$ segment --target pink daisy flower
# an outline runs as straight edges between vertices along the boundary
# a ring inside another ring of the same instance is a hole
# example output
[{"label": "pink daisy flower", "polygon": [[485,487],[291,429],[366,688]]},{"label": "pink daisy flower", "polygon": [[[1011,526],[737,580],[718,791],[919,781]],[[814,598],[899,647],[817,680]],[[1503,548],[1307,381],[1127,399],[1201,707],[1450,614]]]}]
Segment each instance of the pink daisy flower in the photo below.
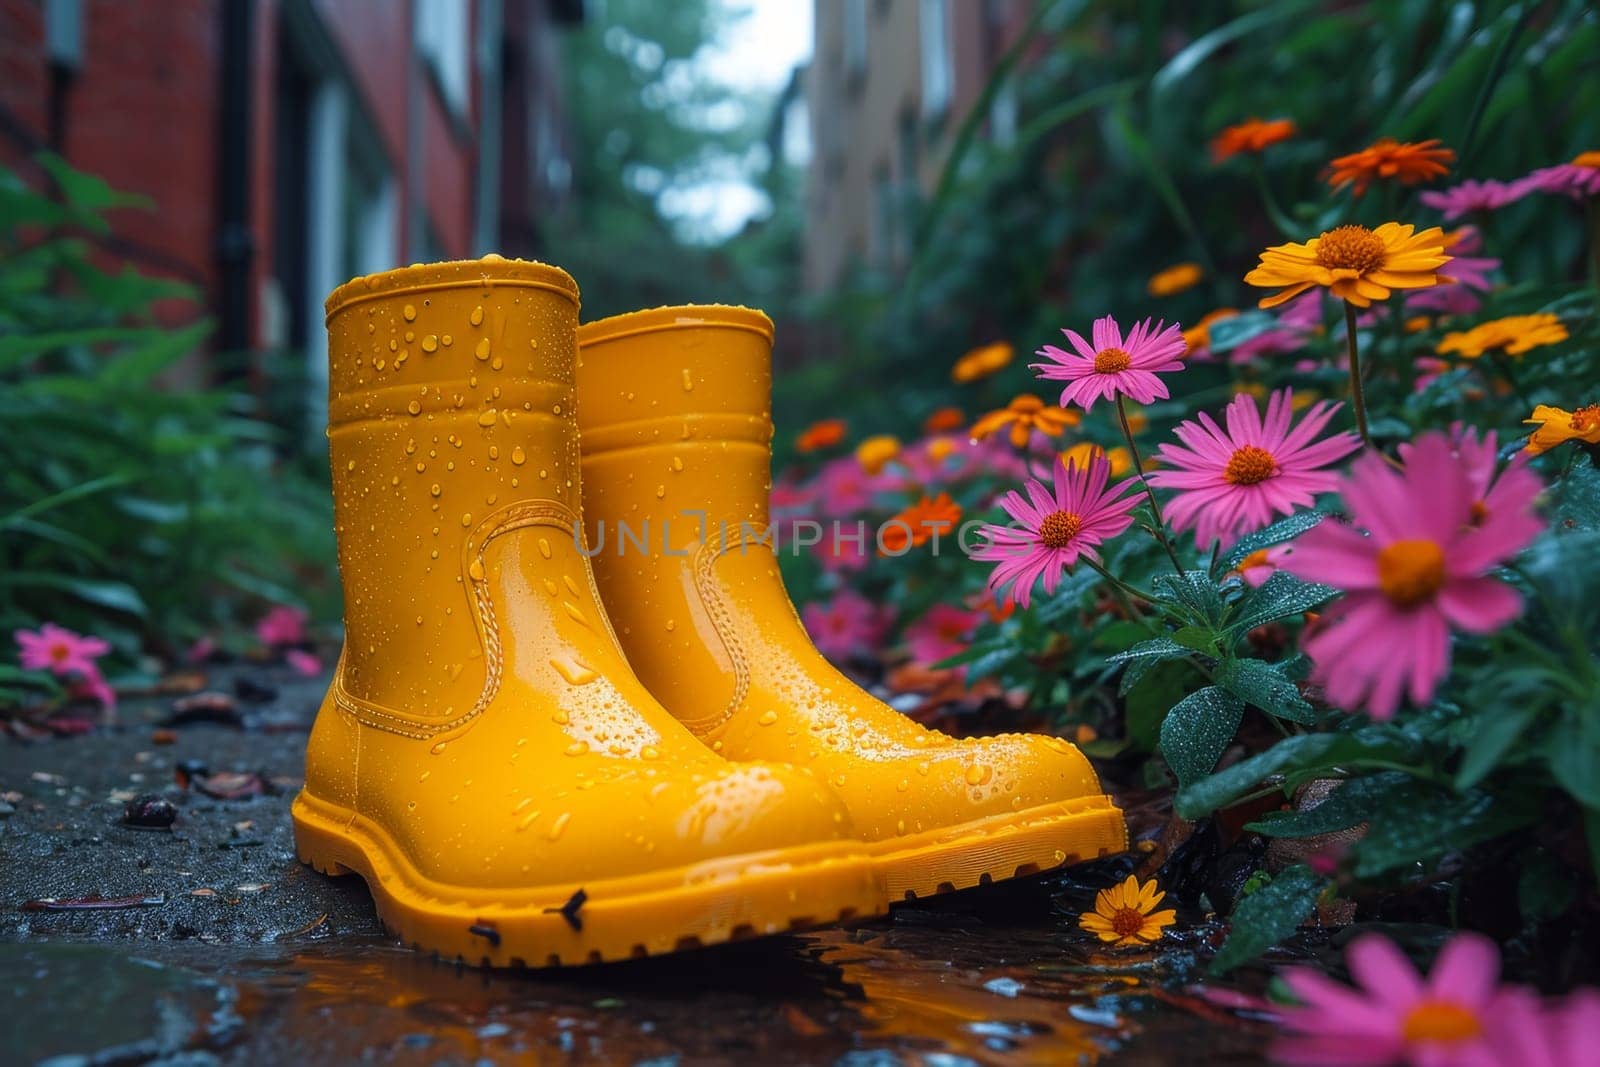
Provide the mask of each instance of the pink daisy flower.
[{"label": "pink daisy flower", "polygon": [[1520,198],[1521,193],[1515,185],[1492,180],[1467,180],[1446,190],[1421,192],[1420,199],[1422,203],[1441,212],[1445,221],[1449,221],[1478,212],[1497,210]]},{"label": "pink daisy flower", "polygon": [[1197,545],[1203,550],[1216,541],[1225,549],[1240,535],[1267,526],[1276,515],[1288,515],[1298,508],[1311,505],[1318,494],[1333,490],[1339,482],[1336,473],[1322,469],[1360,448],[1359,437],[1345,432],[1315,440],[1341,405],[1323,401],[1310,408],[1297,426],[1292,423],[1292,390],[1283,389],[1271,394],[1264,420],[1253,397],[1241,393],[1226,408],[1226,432],[1208,415],[1200,412],[1197,422],[1184,422],[1174,430],[1183,445],[1164,444],[1158,449],[1164,468],[1147,476],[1151,486],[1178,491],[1165,513],[1176,531],[1194,528]]},{"label": "pink daisy flower", "polygon": [[1150,319],[1134,324],[1125,339],[1111,315],[1095,320],[1092,330],[1092,344],[1075,331],[1062,330],[1075,351],[1071,352],[1047,344],[1036,353],[1052,362],[1029,365],[1041,380],[1067,381],[1060,398],[1061,407],[1077,402],[1087,412],[1097,399],[1125,395],[1143,405],[1169,396],[1168,389],[1158,374],[1182,370],[1186,345],[1179,325],[1152,324]]},{"label": "pink daisy flower", "polygon": [[1543,527],[1531,510],[1541,484],[1527,468],[1515,464],[1496,477],[1482,459],[1482,444],[1464,435],[1454,443],[1443,433],[1429,433],[1406,447],[1404,472],[1395,472],[1378,454],[1360,456],[1340,488],[1353,523],[1323,522],[1298,538],[1284,568],[1302,578],[1339,587],[1346,595],[1327,608],[1315,633],[1303,639],[1304,650],[1313,661],[1312,680],[1323,687],[1331,703],[1352,710],[1363,705],[1374,718],[1392,718],[1405,691],[1416,704],[1426,704],[1450,668],[1450,629],[1486,634],[1506,624],[1522,610],[1518,592],[1488,573],[1530,543]]},{"label": "pink daisy flower", "polygon": [[86,679],[100,676],[95,661],[110,650],[109,644],[102,639],[81,635],[47,621],[38,631],[16,630],[13,635],[19,650],[19,661],[22,668],[28,670],[46,670],[60,677],[80,676]]},{"label": "pink daisy flower", "polygon": [[865,568],[872,556],[870,549],[872,534],[866,531],[864,524],[856,530],[835,522],[825,525],[821,538],[811,549],[825,573],[838,574],[858,571]]},{"label": "pink daisy flower", "polygon": [[314,654],[301,649],[290,649],[284,656],[285,662],[297,673],[304,677],[315,677],[321,674],[323,669],[321,659]]},{"label": "pink daisy flower", "polygon": [[1600,1042],[1600,989],[1580,988],[1561,1001],[1543,1002],[1532,990],[1513,988],[1502,993],[1490,1022],[1488,1041],[1496,1055],[1485,1064],[1514,1064],[1518,1067],[1566,1067],[1587,1062]]},{"label": "pink daisy flower", "polygon": [[817,505],[824,515],[837,517],[849,515],[866,509],[871,506],[881,486],[879,479],[867,473],[852,454],[830,461],[819,471],[815,484]]},{"label": "pink daisy flower", "polygon": [[988,616],[983,610],[974,611],[947,604],[936,604],[917,620],[905,628],[904,642],[914,661],[922,666],[927,667],[966,650],[972,633]]},{"label": "pink daisy flower", "polygon": [[882,638],[886,620],[883,613],[873,604],[854,590],[845,587],[828,603],[808,603],[802,610],[802,621],[815,646],[828,657],[838,660],[847,659],[859,654],[863,649],[875,647]]},{"label": "pink daisy flower", "polygon": [[1493,284],[1489,275],[1500,267],[1501,261],[1495,258],[1468,255],[1482,247],[1482,240],[1475,227],[1465,226],[1456,231],[1447,248],[1454,257],[1450,262],[1448,276],[1441,276],[1439,285],[1420,290],[1410,296],[1407,306],[1412,309],[1431,311],[1453,315],[1470,315],[1482,305],[1479,294],[1488,292]]},{"label": "pink daisy flower", "polygon": [[1583,152],[1571,162],[1535,170],[1513,184],[1520,196],[1535,192],[1555,195],[1566,195],[1578,200],[1600,196],[1600,151]]},{"label": "pink daisy flower", "polygon": [[1013,490],[1000,499],[1001,506],[1015,522],[1006,526],[986,524],[979,530],[985,542],[972,553],[973,559],[998,563],[988,580],[988,589],[997,593],[1008,585],[1011,600],[1026,609],[1034,583],[1042,578],[1046,593],[1055,592],[1064,571],[1076,563],[1080,555],[1098,561],[1094,547],[1129,528],[1136,499],[1124,495],[1131,483],[1127,480],[1108,488],[1110,465],[1105,455],[1095,455],[1084,469],[1074,463],[1053,465],[1053,492],[1037,479],[1025,481],[1026,496]]},{"label": "pink daisy flower", "polygon": [[258,639],[264,646],[275,647],[300,644],[306,639],[305,625],[307,618],[306,612],[300,609],[284,605],[273,606],[256,625],[255,632]]},{"label": "pink daisy flower", "polygon": [[1289,968],[1281,975],[1302,1005],[1283,1012],[1282,1023],[1294,1035],[1279,1038],[1270,1052],[1274,1060],[1301,1065],[1409,1063],[1418,1067],[1464,1067],[1495,1064],[1487,1035],[1497,1016],[1499,953],[1493,942],[1480,934],[1457,933],[1440,952],[1428,977],[1422,979],[1399,948],[1381,935],[1365,934],[1350,943],[1345,959],[1357,988],[1347,987],[1309,968]]},{"label": "pink daisy flower", "polygon": [[117,704],[116,694],[97,668],[91,668],[90,672],[84,675],[71,686],[72,695],[99,703],[103,709],[105,719],[109,722],[113,717]]}]

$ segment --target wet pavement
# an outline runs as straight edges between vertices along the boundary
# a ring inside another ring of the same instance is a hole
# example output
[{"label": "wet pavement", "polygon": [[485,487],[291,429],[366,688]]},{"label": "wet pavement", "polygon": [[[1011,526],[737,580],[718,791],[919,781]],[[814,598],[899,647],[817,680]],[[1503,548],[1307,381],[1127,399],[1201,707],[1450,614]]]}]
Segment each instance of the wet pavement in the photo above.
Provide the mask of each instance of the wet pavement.
[{"label": "wet pavement", "polygon": [[[1213,1012],[1181,991],[1195,968],[1182,937],[1160,953],[1105,954],[1072,921],[1120,871],[1116,864],[988,887],[895,909],[891,917],[853,926],[599,968],[508,973],[459,968],[401,949],[381,930],[358,878],[326,879],[295,862],[287,803],[299,784],[305,735],[322,686],[268,667],[212,671],[207,685],[252,698],[217,702],[171,724],[172,697],[128,703],[119,727],[28,742],[0,739],[0,1013],[0,1063],[111,1064],[351,1063],[450,1064],[506,1063],[956,1065],[970,1063],[1237,1064],[1258,1062],[1266,1029]],[[138,820],[164,822],[162,800],[177,810],[169,828],[136,828],[125,823],[131,801]]]}]

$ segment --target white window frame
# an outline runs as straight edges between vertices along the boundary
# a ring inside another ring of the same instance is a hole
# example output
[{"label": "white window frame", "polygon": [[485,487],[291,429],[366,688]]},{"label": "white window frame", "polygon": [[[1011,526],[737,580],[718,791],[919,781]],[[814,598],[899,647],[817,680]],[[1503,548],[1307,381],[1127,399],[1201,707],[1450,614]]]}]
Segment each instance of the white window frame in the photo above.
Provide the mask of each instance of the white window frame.
[{"label": "white window frame", "polygon": [[950,0],[920,0],[919,13],[919,33],[921,80],[921,109],[924,119],[935,120],[945,115],[952,103],[954,92],[954,72],[950,28]]}]

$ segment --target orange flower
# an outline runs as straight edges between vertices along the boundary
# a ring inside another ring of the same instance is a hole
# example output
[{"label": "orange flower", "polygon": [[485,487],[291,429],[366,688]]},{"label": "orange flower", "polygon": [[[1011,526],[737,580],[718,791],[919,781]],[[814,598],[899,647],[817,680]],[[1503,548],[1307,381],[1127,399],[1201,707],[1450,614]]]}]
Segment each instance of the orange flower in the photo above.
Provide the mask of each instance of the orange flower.
[{"label": "orange flower", "polygon": [[817,422],[809,427],[796,438],[796,447],[799,452],[806,453],[817,451],[835,446],[843,440],[847,429],[846,423],[840,419],[830,419]]},{"label": "orange flower", "polygon": [[1247,284],[1282,290],[1259,301],[1260,308],[1272,308],[1318,285],[1328,288],[1333,295],[1357,307],[1367,308],[1374,300],[1386,300],[1394,289],[1425,288],[1439,283],[1438,269],[1453,258],[1443,253],[1447,238],[1437,226],[1418,233],[1412,225],[1387,222],[1372,230],[1360,225],[1343,225],[1307,242],[1268,247],[1261,255],[1259,265],[1244,277]]},{"label": "orange flower", "polygon": [[948,432],[961,428],[965,423],[964,413],[958,407],[948,406],[937,409],[928,416],[924,422],[923,429],[925,433],[934,434]]},{"label": "orange flower", "polygon": [[996,342],[973,349],[961,357],[952,368],[952,380],[963,385],[992,375],[1009,364],[1013,356],[1013,347],[1007,342]]},{"label": "orange flower", "polygon": [[1540,454],[1571,440],[1591,445],[1600,444],[1600,404],[1592,404],[1570,411],[1549,405],[1537,405],[1528,419],[1524,423],[1536,426],[1526,446],[1526,451],[1531,454]]},{"label": "orange flower", "polygon": [[1208,313],[1194,326],[1181,332],[1187,346],[1186,355],[1209,348],[1211,342],[1210,335],[1210,328],[1214,323],[1239,315],[1237,309],[1222,307]]},{"label": "orange flower", "polygon": [[1265,120],[1251,118],[1241,123],[1224,128],[1211,141],[1212,160],[1219,163],[1235,155],[1245,153],[1260,153],[1273,144],[1289,139],[1298,132],[1293,121],[1288,119]]},{"label": "orange flower", "polygon": [[1386,137],[1361,151],[1334,159],[1330,165],[1329,185],[1334,189],[1353,184],[1353,195],[1361,196],[1373,180],[1395,179],[1407,185],[1428,181],[1448,173],[1450,164],[1456,157],[1452,149],[1441,147],[1438,138],[1416,143],[1401,143]]},{"label": "orange flower", "polygon": [[1561,319],[1553,314],[1541,313],[1531,315],[1511,316],[1485,322],[1468,330],[1449,333],[1436,345],[1436,352],[1443,354],[1455,353],[1464,358],[1475,359],[1492,349],[1502,349],[1506,354],[1520,356],[1535,347],[1558,343],[1568,339],[1569,334]]},{"label": "orange flower", "polygon": [[1095,902],[1095,911],[1080,914],[1080,928],[1117,947],[1152,943],[1161,939],[1164,929],[1177,921],[1174,909],[1155,910],[1165,896],[1154,880],[1142,883],[1131,873],[1123,883],[1098,892]]},{"label": "orange flower", "polygon": [[1010,426],[1010,443],[1018,449],[1027,446],[1031,431],[1036,430],[1050,437],[1060,436],[1066,428],[1081,424],[1081,415],[1074,411],[1046,404],[1036,395],[1022,394],[1014,398],[1007,407],[986,414],[973,425],[970,433],[973,440],[983,440],[1004,426]]},{"label": "orange flower", "polygon": [[1191,288],[1202,280],[1204,273],[1200,265],[1192,262],[1184,262],[1159,271],[1148,280],[1147,289],[1150,295],[1157,296],[1173,295]]},{"label": "orange flower", "polygon": [[949,533],[960,521],[963,514],[961,507],[952,500],[948,493],[941,493],[936,497],[930,498],[925,495],[917,502],[894,516],[884,524],[879,533],[881,552],[885,555],[898,555],[910,547],[920,546],[937,534]]}]

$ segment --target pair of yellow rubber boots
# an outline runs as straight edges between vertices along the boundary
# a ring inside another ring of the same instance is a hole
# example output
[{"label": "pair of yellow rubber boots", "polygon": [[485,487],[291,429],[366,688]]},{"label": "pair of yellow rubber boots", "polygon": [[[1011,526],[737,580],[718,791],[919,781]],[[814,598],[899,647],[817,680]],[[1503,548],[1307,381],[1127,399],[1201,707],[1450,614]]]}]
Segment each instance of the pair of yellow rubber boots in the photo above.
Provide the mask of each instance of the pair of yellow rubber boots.
[{"label": "pair of yellow rubber boots", "polygon": [[882,913],[890,902],[1010,877],[1123,848],[1125,825],[1080,752],[1054,737],[1010,736],[961,741],[924,729],[854,686],[816,652],[786,596],[766,531],[770,470],[771,320],[736,307],[665,307],[578,326],[578,288],[567,274],[546,264],[489,258],[411,267],[350,281],[328,297],[330,441],[339,561],[345,594],[345,649],[309,740],[305,787],[292,806],[299,855],[319,871],[362,875],[387,926],[411,945],[477,964],[547,966],[630,958]]}]

